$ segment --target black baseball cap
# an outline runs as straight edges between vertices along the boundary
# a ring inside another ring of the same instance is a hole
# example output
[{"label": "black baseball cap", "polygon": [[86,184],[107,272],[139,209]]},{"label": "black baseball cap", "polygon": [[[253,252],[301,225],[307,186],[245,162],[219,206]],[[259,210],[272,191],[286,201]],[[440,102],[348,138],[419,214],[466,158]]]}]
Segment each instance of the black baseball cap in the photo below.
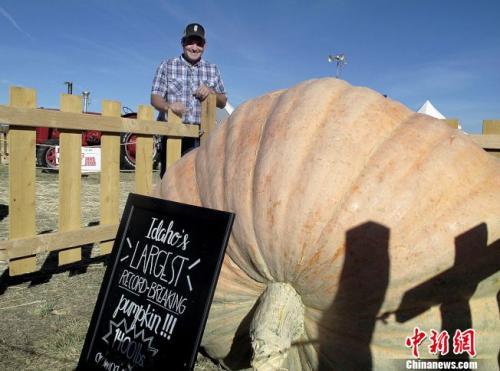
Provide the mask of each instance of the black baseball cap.
[{"label": "black baseball cap", "polygon": [[184,31],[183,38],[184,39],[190,37],[195,36],[199,37],[205,41],[205,31],[202,25],[201,25],[197,23],[192,23],[187,25]]}]

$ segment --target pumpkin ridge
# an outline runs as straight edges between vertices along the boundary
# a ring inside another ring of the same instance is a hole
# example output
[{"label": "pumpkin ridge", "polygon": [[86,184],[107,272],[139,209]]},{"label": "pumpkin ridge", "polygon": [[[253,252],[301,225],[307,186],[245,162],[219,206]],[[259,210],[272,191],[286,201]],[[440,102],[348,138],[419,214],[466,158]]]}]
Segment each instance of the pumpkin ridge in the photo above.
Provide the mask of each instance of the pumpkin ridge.
[{"label": "pumpkin ridge", "polygon": [[[307,319],[305,316],[304,323],[304,335],[302,339],[294,343],[292,349],[298,352],[300,356],[300,363],[302,367],[307,366],[306,370],[314,370],[311,360],[317,358],[317,352],[315,344],[318,344],[318,340],[314,338],[311,332],[311,325],[307,325]],[[289,365],[293,365],[293,363],[289,362]]]},{"label": "pumpkin ridge", "polygon": [[[441,213],[435,215],[435,219],[445,221],[449,218],[449,215],[456,214],[451,211],[463,210],[465,213],[469,204],[477,203],[479,199],[483,198],[487,191],[488,192],[490,188],[489,183],[491,180],[488,176],[488,174],[482,174],[482,178],[481,178],[474,184],[469,188],[469,192],[464,194],[460,196],[461,200],[455,204],[450,204],[447,208],[443,209]],[[486,223],[486,220],[478,220],[476,224]],[[417,239],[419,236],[415,233],[413,233]],[[459,234],[466,231],[464,230],[458,232]],[[500,184],[497,184],[497,187],[500,187]],[[496,211],[500,212],[500,208]]]},{"label": "pumpkin ridge", "polygon": [[[400,129],[402,125],[398,120],[399,124],[392,124],[389,132],[380,135],[380,139],[370,150],[364,162],[359,168],[357,174],[352,177],[351,181],[338,193],[342,194],[342,198],[333,201],[334,206],[330,215],[327,219],[313,244],[317,246],[316,253],[319,256],[317,260],[321,260],[322,251],[328,250],[328,246],[324,243],[320,242],[324,240],[325,235],[338,218],[339,214],[345,210],[345,206],[351,199],[357,189],[361,179],[366,175],[366,170],[372,163],[372,159],[381,147],[387,144]],[[345,246],[341,245],[344,247],[335,250],[334,254],[327,259],[323,259],[323,263],[314,263],[319,271],[329,267],[338,259],[344,255]],[[371,94],[369,102],[365,105],[363,111],[359,113],[361,117],[366,111],[370,111],[371,108],[379,104],[381,97]],[[411,115],[410,110],[396,102],[391,102],[396,108],[403,109],[400,114],[404,116],[406,121]],[[298,280],[303,274],[308,273],[308,269],[309,264],[305,264],[304,268],[298,271],[296,276]],[[354,90],[363,88],[349,87]]]},{"label": "pumpkin ridge", "polygon": [[[331,90],[331,95],[324,94],[317,101],[317,108],[321,107],[320,111],[320,116],[314,115],[314,125],[307,125],[314,128],[306,135],[310,140],[306,141],[307,145],[302,156],[299,159],[299,165],[294,164],[293,168],[300,169],[307,168],[307,163],[310,155],[314,149],[314,140],[325,126],[329,118],[330,111],[333,110],[332,104],[341,97],[343,93],[353,88],[341,80],[331,78],[320,80],[315,79],[307,81],[307,84],[300,84],[291,89],[293,91],[300,90],[299,104],[295,104],[297,99],[288,105],[292,108],[287,112],[287,116],[293,116],[301,111],[309,95],[316,96],[318,89],[326,89]],[[279,281],[288,282],[297,290],[301,289],[297,283],[296,274],[289,276],[291,266],[297,266],[297,260],[293,254],[287,254],[288,249],[286,245],[273,249],[277,252],[285,251],[285,254],[273,255],[272,261],[279,259],[284,261],[280,268]],[[291,209],[290,204],[293,199],[294,188],[290,188],[289,190],[285,189],[284,192],[289,192],[283,197],[285,205],[281,207],[282,213],[287,214]],[[298,186],[302,184],[303,171],[297,170],[292,173],[288,172],[287,177],[290,183]],[[298,262],[302,262],[304,258],[304,248],[301,248],[302,254]],[[299,126],[301,122],[310,120],[306,117],[295,124]],[[286,234],[286,227],[279,226],[279,229]],[[287,218],[280,218],[284,215],[276,214],[278,220]]]},{"label": "pumpkin ridge", "polygon": [[195,177],[194,175],[195,181],[195,185],[196,193],[201,196],[200,197],[201,204],[206,207],[207,206],[203,205],[203,200],[202,202],[201,195],[200,182],[198,173],[196,165],[199,155],[199,151],[195,153],[196,158],[194,162],[195,172]]},{"label": "pumpkin ridge", "polygon": [[[323,354],[324,350],[322,346],[321,342],[319,338],[320,334],[318,329],[320,322],[314,321],[316,320],[308,319],[306,314],[304,322],[304,336],[306,340],[302,346],[303,347],[304,357],[306,357],[308,363],[310,364],[313,359],[317,365],[317,360],[321,358],[328,361],[331,366],[327,356]],[[316,369],[311,366],[311,369]]]},{"label": "pumpkin ridge", "polygon": [[[256,238],[255,239],[256,246],[249,251],[240,244],[236,237],[233,244],[230,245],[230,249],[227,250],[233,261],[244,262],[248,264],[237,264],[241,267],[245,267],[244,271],[249,277],[257,282],[264,282],[273,280],[272,276],[267,266],[266,261],[261,253],[261,249]],[[283,95],[284,90],[280,90],[272,93],[268,100],[272,100],[272,102],[264,107],[266,114],[266,120],[260,124],[258,139],[254,146],[255,150],[250,161],[256,161],[258,154],[264,130],[269,114],[279,102],[279,98]],[[253,104],[249,103],[242,110],[238,109],[238,114],[244,117],[248,111],[248,117],[247,121],[242,122],[235,120],[234,124],[238,124],[238,126],[247,127],[254,124],[248,121],[252,118]],[[253,198],[254,191],[253,187],[254,181],[254,167],[249,175],[250,179],[248,183],[250,196],[249,197],[251,208],[247,211],[252,215],[254,214],[253,203]],[[226,128],[227,138],[235,131],[237,135],[242,136],[243,131],[233,125],[229,128]],[[230,160],[224,167],[224,175],[229,173],[228,167]],[[231,150],[228,146],[228,139],[224,142],[225,146],[224,151]],[[268,97],[264,96],[256,99],[256,101],[264,100]],[[231,182],[223,186],[226,187],[231,187]],[[254,225],[250,227],[255,235]],[[243,161],[239,158],[236,158],[236,161]],[[247,251],[247,255],[242,253]],[[230,205],[233,202],[228,201]],[[238,224],[234,227],[238,228]]]},{"label": "pumpkin ridge", "polygon": [[[261,128],[259,139],[256,148],[255,164],[259,164],[262,159],[262,139],[267,131],[272,129],[271,124],[276,114],[276,108],[283,109],[282,106],[287,105],[284,109],[288,112],[292,109],[295,104],[301,97],[301,93],[300,89],[283,90],[276,98],[273,103],[269,108],[269,113]],[[256,228],[256,220],[257,214],[255,211],[256,199],[257,195],[256,186],[257,180],[256,167],[252,169],[252,172],[250,176],[252,179],[250,183],[252,188],[249,191],[251,195],[252,205],[251,215],[252,225],[259,253],[266,250],[266,248],[273,248],[265,246]],[[267,263],[268,259],[261,254],[259,255],[264,263],[268,274],[268,278],[272,282],[276,281],[276,277],[271,271]],[[309,80],[302,84],[305,88],[310,85],[316,80]]]},{"label": "pumpkin ridge", "polygon": [[[252,228],[256,238],[257,247],[256,251],[258,251],[260,260],[264,263],[266,273],[265,277],[272,282],[276,279],[271,272],[267,263],[267,261],[261,253],[262,249],[262,246],[257,237],[257,233],[255,227],[255,212],[254,208],[255,202],[255,185],[256,181],[255,172],[255,167],[252,167],[250,177],[251,177],[250,186],[251,184],[250,195],[251,203],[252,207],[250,211],[252,216]],[[256,164],[260,156],[261,150],[262,140],[265,131],[267,127],[271,116],[272,118],[272,113],[275,109],[281,102],[287,90],[283,90],[278,94],[277,94],[273,102],[268,109],[269,114],[268,114],[266,119],[263,123],[260,128],[259,139],[255,147],[255,153],[254,157]],[[251,259],[252,264],[255,271],[260,271],[259,267],[255,263],[254,259]]]},{"label": "pumpkin ridge", "polygon": [[[408,166],[398,173],[398,178],[393,182],[397,184],[409,178],[416,173],[416,171],[421,169],[422,164],[425,164],[429,160],[436,150],[437,146],[450,136],[446,126],[442,125],[441,135],[428,136],[425,138],[420,137],[417,141],[419,147],[411,149],[413,153],[416,150],[425,150],[425,152],[419,152],[418,156],[409,157]],[[425,132],[425,130],[429,128],[423,125],[432,123],[434,120],[428,118],[423,115],[414,113],[408,121],[413,119],[418,122],[411,122],[415,127],[419,124],[420,128],[415,128],[415,132]],[[407,135],[406,130],[397,133],[403,135]],[[389,147],[388,151],[395,150],[390,148]]]},{"label": "pumpkin ridge", "polygon": [[[359,192],[354,192],[359,189],[364,190],[368,187],[372,179],[385,174],[390,170],[391,162],[385,162],[389,159],[395,161],[400,160],[400,157],[391,159],[390,155],[397,149],[392,143],[403,136],[408,132],[405,122],[414,119],[413,113],[403,122],[399,125],[391,132],[391,136],[387,137],[372,150],[368,159],[355,182],[356,188],[350,188],[345,194],[347,197],[344,203],[348,203],[352,198],[360,195]],[[401,179],[408,179],[410,175],[415,173],[415,167],[421,164],[415,165],[416,161],[425,164],[427,159],[431,158],[432,153],[435,149],[435,145],[443,141],[447,136],[447,132],[443,131],[441,137],[430,137],[430,142],[424,142],[423,148],[428,150],[423,154],[421,153],[417,156],[410,155],[408,159],[408,166],[404,167],[398,167],[396,174],[402,173],[393,182],[397,186]],[[405,148],[400,149],[405,151]],[[361,180],[366,179],[366,181]]]},{"label": "pumpkin ridge", "polygon": [[[324,79],[327,81],[310,80],[305,84],[301,84],[296,87],[292,88],[288,94],[281,97],[286,103],[286,108],[280,107],[281,111],[287,112],[289,117],[291,111],[293,113],[303,109],[300,101],[297,105],[296,103],[297,98],[303,101],[307,96],[310,91],[310,98],[318,94],[318,90],[322,88],[324,89],[332,86],[332,83],[337,85],[330,89],[334,92],[329,99],[325,101],[325,99],[319,101],[318,106],[325,107],[329,102],[333,102],[341,97],[343,92],[353,90],[353,88],[345,82],[334,79]],[[268,122],[275,118],[273,117],[268,120],[266,130],[272,130],[274,126],[283,127],[282,118],[276,118],[277,122],[273,125]],[[280,206],[281,213],[287,213],[291,208],[287,206],[282,208],[282,205],[276,204]],[[287,198],[281,195],[287,190],[285,189],[280,194],[280,198],[284,199],[286,203],[291,199],[290,194]],[[288,280],[288,277],[284,277],[282,272],[277,280]],[[272,249],[278,252],[282,251],[286,251],[286,247]],[[269,261],[276,261],[277,257],[268,255]],[[328,119],[329,113],[323,112],[323,118]],[[314,138],[319,135],[308,134],[307,138]],[[307,153],[311,153],[311,146],[307,146]],[[294,184],[292,176],[287,176],[287,179],[290,178],[290,182]],[[294,177],[299,177],[302,175],[296,171]],[[260,200],[254,202],[263,204],[265,200]],[[296,92],[300,90],[301,93],[299,98]],[[316,130],[321,130],[321,125],[314,125],[319,126]],[[262,156],[259,156],[259,161],[263,161]],[[282,228],[278,228],[282,232],[286,231]],[[277,214],[276,217],[279,219],[281,215]],[[299,121],[298,125],[302,122],[306,119]],[[285,158],[284,153],[280,156]],[[270,150],[268,145],[266,151]],[[281,253],[279,258],[282,258]],[[287,263],[282,266],[287,266]],[[254,220],[256,215],[254,213]],[[276,266],[274,270],[276,271]]]},{"label": "pumpkin ridge", "polygon": [[[450,158],[449,162],[451,163],[460,161],[461,157],[465,151],[469,150],[465,143],[464,147],[456,149],[452,148],[442,148],[448,140],[452,141],[460,133],[453,133],[453,130],[444,125],[441,125],[443,129],[442,132],[443,136],[436,136],[433,141],[426,144],[429,150],[425,152],[425,155],[420,154],[419,157],[414,159],[412,166],[408,166],[406,173],[402,173],[399,178],[402,179],[409,178],[409,173],[416,173],[416,170],[421,170],[426,171],[425,168],[430,161],[431,157],[443,158],[445,153],[450,153]],[[461,183],[461,194],[455,194],[456,199],[457,197],[464,198],[464,195],[472,190],[484,181],[484,177],[489,175],[488,173],[491,169],[484,167],[481,176],[476,176],[464,184],[463,179],[455,179]],[[420,213],[424,214],[431,211],[429,207],[435,210],[436,206],[436,202],[431,199],[428,208],[422,208]],[[482,161],[482,159],[473,160],[468,156],[464,156],[465,162],[475,162]],[[440,199],[444,197],[443,191],[438,195]],[[414,164],[418,160],[420,162],[418,166]],[[468,140],[468,138],[463,138],[462,136],[461,140]],[[430,118],[429,122],[435,121]],[[425,127],[420,129],[426,131]],[[446,195],[448,196],[447,200],[449,200],[450,195]]]},{"label": "pumpkin ridge", "polygon": [[[202,191],[202,187],[199,185],[205,183],[203,178],[204,174],[200,169],[200,168],[208,165],[203,161],[207,158],[206,152],[210,146],[206,143],[203,145],[195,149],[188,153],[194,152],[195,158],[194,165],[194,175],[196,187],[200,200],[201,206],[205,207],[209,207],[216,208],[210,201],[210,199],[207,199],[206,193]],[[213,140],[213,135],[212,138],[208,137]]]},{"label": "pumpkin ridge", "polygon": [[[446,199],[445,208],[439,207],[437,210],[436,206],[441,202],[434,202],[422,203],[418,206],[424,205],[428,206],[420,207],[418,211],[411,213],[409,212],[401,218],[401,228],[408,227],[412,223],[412,233],[407,235],[408,241],[417,244],[418,239],[426,236],[420,232],[433,225],[431,224],[440,219],[442,226],[450,215],[454,215],[453,211],[461,209],[463,204],[468,204],[474,201],[477,202],[476,197],[484,197],[484,192],[488,190],[483,189],[481,194],[479,193],[479,189],[483,188],[484,182],[488,180],[489,175],[486,171],[474,177],[474,180],[469,183],[461,183],[461,193],[456,193],[451,195],[443,190],[439,195],[439,201]],[[430,219],[425,219],[419,228],[415,228],[415,224],[410,221],[417,215],[427,215],[429,214],[433,215],[432,223]]]},{"label": "pumpkin ridge", "polygon": [[[227,164],[231,163],[232,159],[228,151],[230,151],[228,138],[232,135],[235,125],[230,125],[233,121],[239,123],[238,119],[245,116],[246,113],[252,109],[252,103],[246,102],[235,111],[231,121],[226,121],[221,127],[217,128],[217,132],[211,134],[206,144],[197,149],[196,176],[198,183],[205,184],[207,181],[214,186],[209,188],[213,191],[207,193],[203,193],[204,206],[207,207],[219,208],[233,212],[236,211],[229,206],[231,204],[228,199],[229,193],[224,190],[228,187],[226,180],[228,175]],[[247,255],[240,253],[247,250],[236,247],[238,244],[232,232],[229,240],[226,258],[229,257],[235,265],[243,266],[243,262],[250,260]],[[217,177],[208,177],[212,169],[218,167],[221,171],[217,173]],[[258,264],[252,263],[252,269],[256,272],[260,272]],[[255,274],[247,274],[248,277],[257,282],[259,281]],[[213,153],[216,153],[223,158],[214,161]],[[219,205],[215,200],[222,200],[224,205]],[[224,265],[222,269],[224,274]],[[237,215],[236,221],[239,219]]]},{"label": "pumpkin ridge", "polygon": [[[231,130],[233,125],[228,125],[244,114],[250,105],[248,101],[237,109],[232,116],[232,120],[224,123],[221,127],[217,128],[217,132],[210,135],[208,142],[205,147],[204,145],[197,149],[200,151],[200,158],[203,158],[202,153],[206,157],[212,160],[210,164],[202,164],[202,159],[198,165],[200,170],[201,171],[197,171],[197,176],[202,184],[206,181],[207,174],[210,174],[212,181],[216,178],[219,182],[217,187],[209,187],[212,188],[217,188],[217,197],[222,196],[226,205],[224,210],[235,212],[229,206],[225,196],[228,192],[225,192],[226,187],[225,174],[227,173],[225,166],[221,166],[219,161],[214,161],[212,153],[221,153],[225,160],[222,163],[229,163],[231,159],[227,157],[226,151],[229,151],[227,138],[231,135]],[[239,265],[238,263],[244,262],[247,258],[239,254],[240,248],[233,249],[235,243],[234,234],[235,225],[232,232],[230,237],[225,259],[230,258],[235,265]],[[212,168],[220,167],[222,174],[216,172],[218,176],[216,177],[213,174]],[[223,136],[222,140],[216,141],[213,135]],[[217,207],[210,202],[208,206],[205,202],[205,206]],[[215,192],[211,192],[208,197],[214,197]],[[223,275],[225,270],[224,265],[220,275]],[[202,165],[209,166],[211,168],[203,168]],[[223,149],[220,146],[220,142],[222,142]],[[234,257],[235,254],[239,256]],[[253,279],[250,275],[249,277]]]},{"label": "pumpkin ridge", "polygon": [[[182,202],[198,206],[202,204],[199,193],[190,192],[190,188],[194,182],[195,171],[194,162],[196,159],[196,153],[187,153],[182,160],[177,162],[168,168],[159,186],[155,187],[152,193],[159,196],[173,201]],[[190,175],[186,175],[187,172]]]},{"label": "pumpkin ridge", "polygon": [[[327,100],[320,102],[322,108],[326,107],[326,110],[322,110],[320,119],[315,119],[318,123],[314,128],[310,137],[313,138],[318,138],[327,125],[332,112],[334,111],[336,107],[333,103],[347,91],[353,88],[346,84],[335,91],[334,95],[329,96]],[[300,160],[301,161],[298,168],[306,168],[310,158],[317,146],[317,140],[313,139],[309,142],[307,150]],[[297,270],[292,272],[294,276],[289,276],[283,277],[284,280],[291,283],[295,287],[294,283],[295,283],[300,279],[301,271]],[[290,193],[285,199],[285,203],[284,210],[290,210],[289,204],[292,200]],[[293,184],[299,183],[299,181],[293,181],[301,178],[301,171],[297,171],[292,180]],[[299,263],[304,261],[305,255],[305,248],[304,245],[301,249],[301,253]],[[297,266],[297,259],[288,259],[288,264],[283,264],[286,266],[292,265]],[[284,273],[289,273],[289,270]]]},{"label": "pumpkin ridge", "polygon": [[[232,257],[228,256],[229,260],[224,266],[225,270],[224,273],[225,275],[227,271],[237,278],[231,277],[233,282],[237,282],[239,283],[244,281],[249,290],[253,290],[256,298],[260,296],[262,292],[265,288],[265,284],[261,282],[256,280],[250,276],[243,270],[239,269],[238,264],[234,261]],[[239,293],[241,290],[238,290]]]},{"label": "pumpkin ridge", "polygon": [[[463,232],[467,229],[473,228],[475,225],[487,221],[457,220],[457,216],[462,208],[466,216],[467,205],[480,202],[489,189],[495,189],[494,186],[489,186],[491,170],[489,167],[484,167],[480,173],[476,173],[474,177],[467,182],[461,182],[461,192],[456,192],[452,194],[446,191],[449,187],[434,187],[433,191],[437,189],[439,192],[432,195],[434,198],[438,197],[438,201],[422,202],[418,203],[418,209],[408,209],[405,215],[401,216],[398,226],[399,229],[412,231],[405,235],[405,244],[408,246],[421,246],[423,241],[427,239],[427,233],[423,232],[434,226],[437,220],[442,229],[450,230],[452,224],[461,225],[460,229],[453,233],[458,234]],[[450,132],[445,131],[445,135],[436,145],[432,145],[428,155],[429,158],[439,156],[439,151],[450,154],[451,150],[443,149],[443,143],[449,139]],[[460,148],[452,153],[451,161],[461,158],[463,149]],[[452,178],[448,183],[455,184],[463,179],[458,178],[458,174],[451,174]],[[432,215],[432,218],[418,218],[418,215]],[[446,199],[447,202],[440,206],[439,200]],[[484,207],[484,214],[488,216],[488,210]],[[429,163],[429,161],[424,161],[424,165]],[[418,224],[415,224],[415,220],[419,220]],[[426,183],[422,187],[427,188]],[[425,168],[421,171],[427,172]],[[478,160],[469,160],[475,162]]]}]

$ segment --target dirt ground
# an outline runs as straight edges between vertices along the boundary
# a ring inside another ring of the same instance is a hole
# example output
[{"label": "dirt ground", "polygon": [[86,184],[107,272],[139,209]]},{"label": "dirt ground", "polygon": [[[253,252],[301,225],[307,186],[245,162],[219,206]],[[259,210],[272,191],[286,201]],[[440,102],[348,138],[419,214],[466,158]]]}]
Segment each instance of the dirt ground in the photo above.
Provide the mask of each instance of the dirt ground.
[{"label": "dirt ground", "polygon": [[[0,370],[73,370],[76,366],[94,307],[106,266],[106,261],[96,256],[96,246],[85,246],[82,251],[85,258],[83,262],[68,269],[57,269],[57,256],[53,254],[37,255],[37,264],[41,271],[35,274],[17,278],[9,278],[5,271],[7,263],[0,261]],[[58,202],[58,173],[44,173],[37,168],[36,187],[36,208],[37,232],[41,233],[57,229]],[[82,177],[82,202],[83,208],[82,225],[97,222],[99,218],[99,173]],[[121,173],[120,203],[122,209],[129,193],[134,191],[134,173]],[[8,205],[8,167],[0,164],[0,204]],[[199,354],[195,370],[202,371],[223,370],[204,355]],[[0,240],[8,239],[8,217],[0,221]],[[159,180],[156,172],[154,182]]]}]

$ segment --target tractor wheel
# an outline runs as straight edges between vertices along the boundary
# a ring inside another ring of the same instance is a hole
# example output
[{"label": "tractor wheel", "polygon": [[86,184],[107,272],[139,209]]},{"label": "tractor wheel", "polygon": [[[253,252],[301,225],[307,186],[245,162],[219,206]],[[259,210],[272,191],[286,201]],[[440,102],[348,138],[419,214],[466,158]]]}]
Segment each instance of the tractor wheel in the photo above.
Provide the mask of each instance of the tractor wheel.
[{"label": "tractor wheel", "polygon": [[37,161],[37,166],[49,171],[54,171],[58,169],[58,165],[56,161],[56,150],[55,146],[59,145],[59,139],[50,139],[42,144],[37,146],[37,151],[36,155]]},{"label": "tractor wheel", "polygon": [[[121,133],[120,164],[120,168],[123,170],[135,170],[136,154],[136,144],[137,134],[133,133]],[[153,160],[153,169],[157,168],[160,160],[159,141],[161,140],[157,137],[154,137]]]}]

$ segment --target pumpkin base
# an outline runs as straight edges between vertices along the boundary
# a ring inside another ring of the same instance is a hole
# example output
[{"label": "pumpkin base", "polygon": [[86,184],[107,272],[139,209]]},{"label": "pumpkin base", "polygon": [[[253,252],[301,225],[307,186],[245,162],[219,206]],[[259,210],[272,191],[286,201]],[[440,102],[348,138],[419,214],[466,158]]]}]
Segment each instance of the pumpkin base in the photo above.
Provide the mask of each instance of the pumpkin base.
[{"label": "pumpkin base", "polygon": [[304,333],[304,306],[299,295],[292,286],[286,283],[270,283],[259,299],[259,303],[250,326],[250,334],[253,351],[253,355],[251,364],[255,371],[280,370],[286,370],[283,366],[284,361],[287,359],[289,350],[293,341],[298,340]]}]

